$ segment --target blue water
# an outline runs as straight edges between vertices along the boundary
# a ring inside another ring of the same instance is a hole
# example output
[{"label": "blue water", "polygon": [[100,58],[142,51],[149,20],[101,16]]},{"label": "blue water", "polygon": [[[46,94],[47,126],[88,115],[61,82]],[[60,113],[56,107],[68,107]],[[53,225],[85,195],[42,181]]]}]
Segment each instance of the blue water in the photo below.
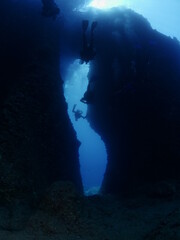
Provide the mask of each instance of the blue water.
[{"label": "blue water", "polygon": [[79,151],[80,169],[84,188],[84,192],[92,190],[97,192],[101,185],[106,167],[107,161],[107,156],[105,146],[99,135],[91,128],[87,120],[80,118],[77,122],[75,119],[74,114],[72,111],[74,104],[77,104],[76,109],[83,111],[83,116],[85,116],[87,112],[87,105],[79,101],[83,96],[87,88],[88,82],[88,77],[87,77],[89,70],[89,64],[80,64],[78,59],[73,64],[69,66],[68,71],[65,76],[64,93],[65,98],[68,105],[68,113],[75,130],[77,134],[77,137],[81,144]]},{"label": "blue water", "polygon": [[178,0],[91,0],[93,1],[89,4],[95,8],[97,8],[102,9],[106,11],[113,7],[124,7],[129,8],[133,10],[138,13],[142,14],[145,18],[147,18],[151,25],[153,29],[155,29],[160,32],[166,35],[172,37],[176,37],[179,41],[180,39],[180,29],[179,25],[180,21],[180,1]]}]

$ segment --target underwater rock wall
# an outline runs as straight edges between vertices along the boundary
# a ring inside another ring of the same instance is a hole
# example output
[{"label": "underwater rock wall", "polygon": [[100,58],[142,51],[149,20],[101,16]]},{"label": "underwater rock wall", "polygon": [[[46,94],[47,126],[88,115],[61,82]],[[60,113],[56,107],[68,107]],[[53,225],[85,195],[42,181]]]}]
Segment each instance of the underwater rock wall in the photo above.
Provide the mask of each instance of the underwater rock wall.
[{"label": "underwater rock wall", "polygon": [[[58,180],[71,180],[81,192],[82,188],[79,169],[78,154],[79,145],[67,115],[67,107],[63,96],[62,83],[59,75],[60,51],[68,60],[64,64],[65,68],[74,59],[78,58],[82,38],[81,29],[81,19],[98,20],[98,26],[95,33],[95,46],[97,53],[96,58],[91,64],[89,80],[93,87],[94,103],[89,105],[88,117],[92,127],[100,134],[106,145],[108,156],[108,163],[102,190],[107,193],[120,193],[147,182],[154,182],[171,178],[179,178],[180,159],[179,144],[179,124],[180,116],[179,111],[180,101],[179,96],[180,82],[180,47],[178,41],[163,35],[152,29],[146,19],[130,10],[120,10],[114,9],[108,12],[99,11],[83,13],[72,13],[72,20],[68,16],[52,18],[42,17],[42,1],[29,1],[25,3],[11,0],[1,2],[0,12],[4,21],[0,23],[2,34],[0,41],[2,63],[0,71],[0,107],[0,152],[1,194],[2,204],[10,202],[13,208],[13,201],[21,198],[23,201],[32,203],[50,184]],[[60,50],[61,30],[63,24],[63,38]],[[66,5],[65,11],[75,5]]]},{"label": "underwater rock wall", "polygon": [[91,70],[89,77],[90,81],[93,85],[94,103],[89,105],[89,120],[92,126],[102,137],[106,145],[108,156],[108,162],[103,184],[102,190],[107,193],[115,193],[119,194],[131,190],[136,186],[142,185],[148,182],[155,182],[170,179],[179,179],[180,163],[180,153],[179,149],[180,139],[180,100],[179,96],[180,86],[180,44],[176,38],[172,39],[153,30],[146,19],[130,10],[114,10],[110,12],[101,12],[97,18],[98,24],[95,40],[95,45],[97,52],[96,60],[92,63]]},{"label": "underwater rock wall", "polygon": [[[60,44],[60,22],[41,16],[41,1],[27,2],[2,1],[0,5],[2,17],[5,19],[1,25],[1,37],[0,42],[2,63],[0,73],[0,160],[0,213],[2,217],[8,219],[5,223],[0,220],[0,226],[6,229],[19,228],[24,224],[24,218],[32,211],[26,210],[35,204],[41,194],[54,182],[58,180],[65,180],[72,181],[80,192],[82,191],[82,186],[79,167],[78,156],[79,143],[70,122],[67,112],[67,106],[63,94],[62,83],[59,72]],[[19,225],[14,224],[18,215],[24,216]]]}]

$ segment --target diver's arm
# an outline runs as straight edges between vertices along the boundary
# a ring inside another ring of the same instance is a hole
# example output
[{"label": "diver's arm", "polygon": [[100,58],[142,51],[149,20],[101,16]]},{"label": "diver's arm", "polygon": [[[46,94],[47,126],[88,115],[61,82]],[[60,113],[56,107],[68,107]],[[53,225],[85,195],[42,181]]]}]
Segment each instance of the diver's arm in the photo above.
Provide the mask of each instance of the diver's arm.
[{"label": "diver's arm", "polygon": [[75,113],[75,109],[77,104],[74,104],[72,111],[74,113]]}]

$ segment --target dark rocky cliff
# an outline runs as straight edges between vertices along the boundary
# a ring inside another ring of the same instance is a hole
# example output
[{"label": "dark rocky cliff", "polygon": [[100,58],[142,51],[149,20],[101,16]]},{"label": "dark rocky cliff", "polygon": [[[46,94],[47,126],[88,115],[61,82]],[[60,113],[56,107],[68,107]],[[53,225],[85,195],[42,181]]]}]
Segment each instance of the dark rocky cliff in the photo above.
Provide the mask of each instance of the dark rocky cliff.
[{"label": "dark rocky cliff", "polygon": [[[24,222],[24,218],[28,217],[27,210],[52,183],[58,180],[67,180],[72,181],[80,192],[82,191],[82,186],[79,168],[78,152],[79,144],[67,114],[67,106],[63,94],[62,83],[59,70],[60,62],[60,22],[52,19],[47,19],[41,16],[41,2],[34,3],[30,2],[23,3],[10,1],[1,1],[1,16],[4,20],[1,24],[1,37],[0,41],[1,53],[0,88],[0,192],[1,216],[5,221],[0,223],[1,227],[8,228],[20,228]],[[22,216],[20,223],[15,223],[18,214]]]},{"label": "dark rocky cliff", "polygon": [[150,25],[146,19],[130,10],[124,11],[114,10],[110,13],[100,13],[98,17],[98,29],[96,35],[97,58],[91,66],[90,81],[93,86],[94,102],[89,108],[89,119],[93,128],[101,135],[107,147],[108,159],[108,164],[104,179],[103,188],[105,192],[120,194],[125,191],[148,182],[155,182],[170,179],[179,179],[180,161],[180,124],[180,100],[179,96],[180,86],[180,45],[177,40],[163,35],[152,29]]}]

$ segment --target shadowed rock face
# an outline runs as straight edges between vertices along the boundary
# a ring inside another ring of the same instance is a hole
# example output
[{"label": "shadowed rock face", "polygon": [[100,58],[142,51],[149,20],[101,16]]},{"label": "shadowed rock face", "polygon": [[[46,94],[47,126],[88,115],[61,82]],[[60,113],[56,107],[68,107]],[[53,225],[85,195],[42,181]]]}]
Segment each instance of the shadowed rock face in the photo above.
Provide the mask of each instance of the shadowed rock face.
[{"label": "shadowed rock face", "polygon": [[124,12],[114,10],[113,14],[105,14],[97,19],[99,24],[96,39],[97,58],[92,65],[90,76],[94,82],[94,104],[89,107],[89,118],[92,126],[102,137],[107,147],[108,159],[108,164],[104,179],[103,188],[103,192],[115,193],[119,194],[147,182],[151,182],[174,178],[179,178],[180,162],[180,153],[179,149],[180,139],[180,100],[179,96],[180,86],[180,44],[176,39],[172,39],[161,34],[152,29],[148,23],[143,17],[128,10]]},{"label": "shadowed rock face", "polygon": [[[27,217],[32,212],[26,208],[33,205],[41,194],[54,182],[58,180],[68,180],[74,182],[78,190],[82,191],[81,179],[79,170],[78,153],[79,144],[67,114],[67,107],[63,95],[62,83],[59,72],[59,58],[60,50],[59,45],[61,36],[58,22],[48,21],[40,15],[41,4],[33,5],[8,2],[1,4],[2,17],[4,17],[4,21],[1,28],[2,33],[0,42],[2,63],[0,73],[0,147],[0,206],[1,216],[7,219],[10,217],[10,221],[0,223],[1,227],[6,229],[21,228],[25,221],[24,218],[19,221],[19,226],[13,225],[18,215]],[[21,206],[23,206],[26,210],[22,210]]]}]

